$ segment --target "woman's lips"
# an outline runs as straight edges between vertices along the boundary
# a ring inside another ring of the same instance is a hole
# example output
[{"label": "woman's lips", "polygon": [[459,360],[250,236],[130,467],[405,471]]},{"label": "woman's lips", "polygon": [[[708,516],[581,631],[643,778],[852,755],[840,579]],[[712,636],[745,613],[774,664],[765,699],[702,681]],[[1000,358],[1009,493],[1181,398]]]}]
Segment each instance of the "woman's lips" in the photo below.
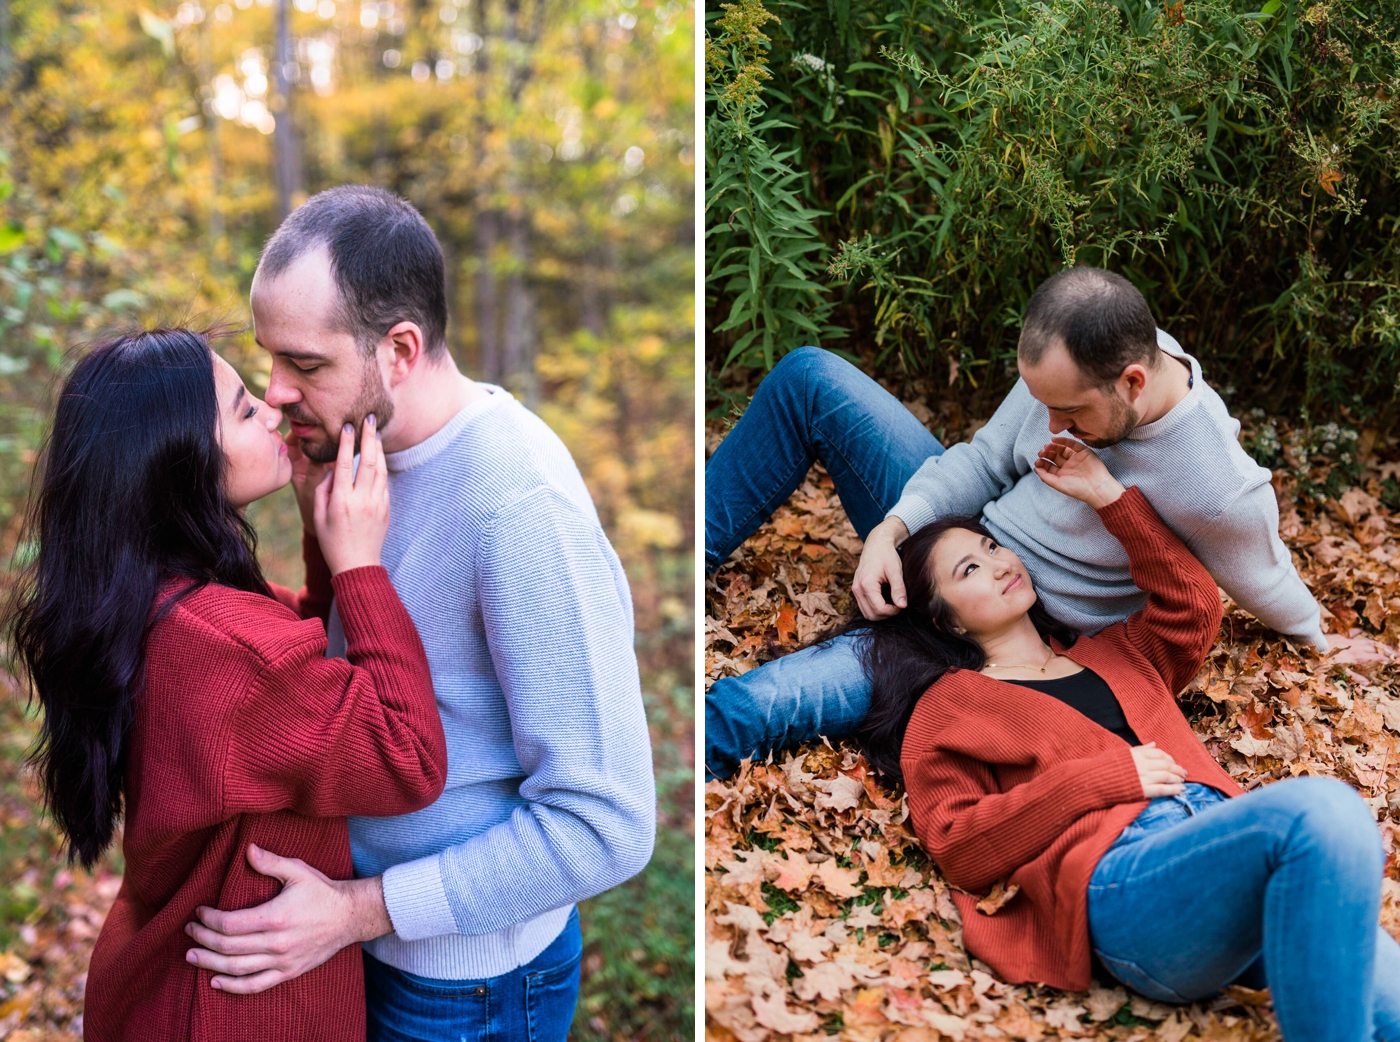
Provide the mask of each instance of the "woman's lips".
[{"label": "woman's lips", "polygon": [[1009,593],[1018,586],[1022,584],[1022,578],[1017,574],[1008,584],[1003,591],[1004,594]]}]

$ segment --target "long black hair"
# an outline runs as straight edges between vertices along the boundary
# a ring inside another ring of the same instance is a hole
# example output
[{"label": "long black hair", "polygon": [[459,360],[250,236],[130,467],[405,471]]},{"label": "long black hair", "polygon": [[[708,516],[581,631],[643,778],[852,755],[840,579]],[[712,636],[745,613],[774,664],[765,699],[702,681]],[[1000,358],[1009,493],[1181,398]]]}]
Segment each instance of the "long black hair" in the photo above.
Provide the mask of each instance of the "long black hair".
[{"label": "long black hair", "polygon": [[[210,582],[268,594],[258,563],[254,530],[225,496],[212,351],[205,336],[182,328],[124,335],[82,355],[62,388],[27,520],[27,539],[37,544],[37,555],[19,582],[10,623],[12,641],[44,712],[38,742],[32,754],[49,810],[66,838],[69,857],[90,867],[110,843],[124,800],[127,734],[142,681],[146,637],[157,618],[183,596]],[[188,579],[155,610],[163,583]]]},{"label": "long black hair", "polygon": [[[952,609],[938,593],[930,565],[931,554],[942,536],[952,529],[963,529],[996,540],[976,518],[948,517],[934,522],[914,533],[901,545],[902,571],[908,606],[892,617],[873,621],[858,619],[842,631],[856,635],[862,665],[871,684],[871,706],[855,735],[869,763],[885,776],[901,783],[900,753],[906,729],[920,696],[948,671],[958,669],[980,671],[987,663],[985,651],[975,639],[956,631]],[[1043,638],[1052,636],[1066,646],[1073,643],[1077,635],[1069,627],[1053,618],[1037,598],[1028,615]]]}]

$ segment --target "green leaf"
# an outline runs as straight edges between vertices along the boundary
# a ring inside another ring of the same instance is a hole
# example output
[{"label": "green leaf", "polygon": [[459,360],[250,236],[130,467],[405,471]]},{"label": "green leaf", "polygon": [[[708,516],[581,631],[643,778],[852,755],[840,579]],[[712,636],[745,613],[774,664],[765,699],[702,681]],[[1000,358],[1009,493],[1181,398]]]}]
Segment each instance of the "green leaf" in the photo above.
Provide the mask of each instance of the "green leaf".
[{"label": "green leaf", "polygon": [[0,255],[8,254],[25,243],[25,235],[23,229],[12,222],[0,227]]}]

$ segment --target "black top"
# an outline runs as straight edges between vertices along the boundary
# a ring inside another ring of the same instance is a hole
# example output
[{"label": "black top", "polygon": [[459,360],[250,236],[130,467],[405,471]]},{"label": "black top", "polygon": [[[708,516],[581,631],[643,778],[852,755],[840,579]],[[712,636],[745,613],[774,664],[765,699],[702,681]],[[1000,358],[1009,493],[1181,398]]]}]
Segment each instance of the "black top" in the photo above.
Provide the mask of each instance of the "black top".
[{"label": "black top", "polygon": [[1086,667],[1079,672],[1062,678],[1039,680],[1011,680],[1006,682],[1029,687],[1058,699],[1134,746],[1142,744],[1129,725],[1119,703],[1108,684],[1094,671]]}]

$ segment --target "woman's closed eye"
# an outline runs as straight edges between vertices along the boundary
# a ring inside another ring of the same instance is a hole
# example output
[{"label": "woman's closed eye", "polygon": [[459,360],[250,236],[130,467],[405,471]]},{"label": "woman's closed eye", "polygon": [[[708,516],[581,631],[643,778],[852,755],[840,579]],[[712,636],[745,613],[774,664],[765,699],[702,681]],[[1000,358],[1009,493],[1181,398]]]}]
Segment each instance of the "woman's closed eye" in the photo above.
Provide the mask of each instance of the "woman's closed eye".
[{"label": "woman's closed eye", "polygon": [[244,413],[243,418],[245,420],[253,418],[257,415],[258,410],[256,405],[249,405]]}]

